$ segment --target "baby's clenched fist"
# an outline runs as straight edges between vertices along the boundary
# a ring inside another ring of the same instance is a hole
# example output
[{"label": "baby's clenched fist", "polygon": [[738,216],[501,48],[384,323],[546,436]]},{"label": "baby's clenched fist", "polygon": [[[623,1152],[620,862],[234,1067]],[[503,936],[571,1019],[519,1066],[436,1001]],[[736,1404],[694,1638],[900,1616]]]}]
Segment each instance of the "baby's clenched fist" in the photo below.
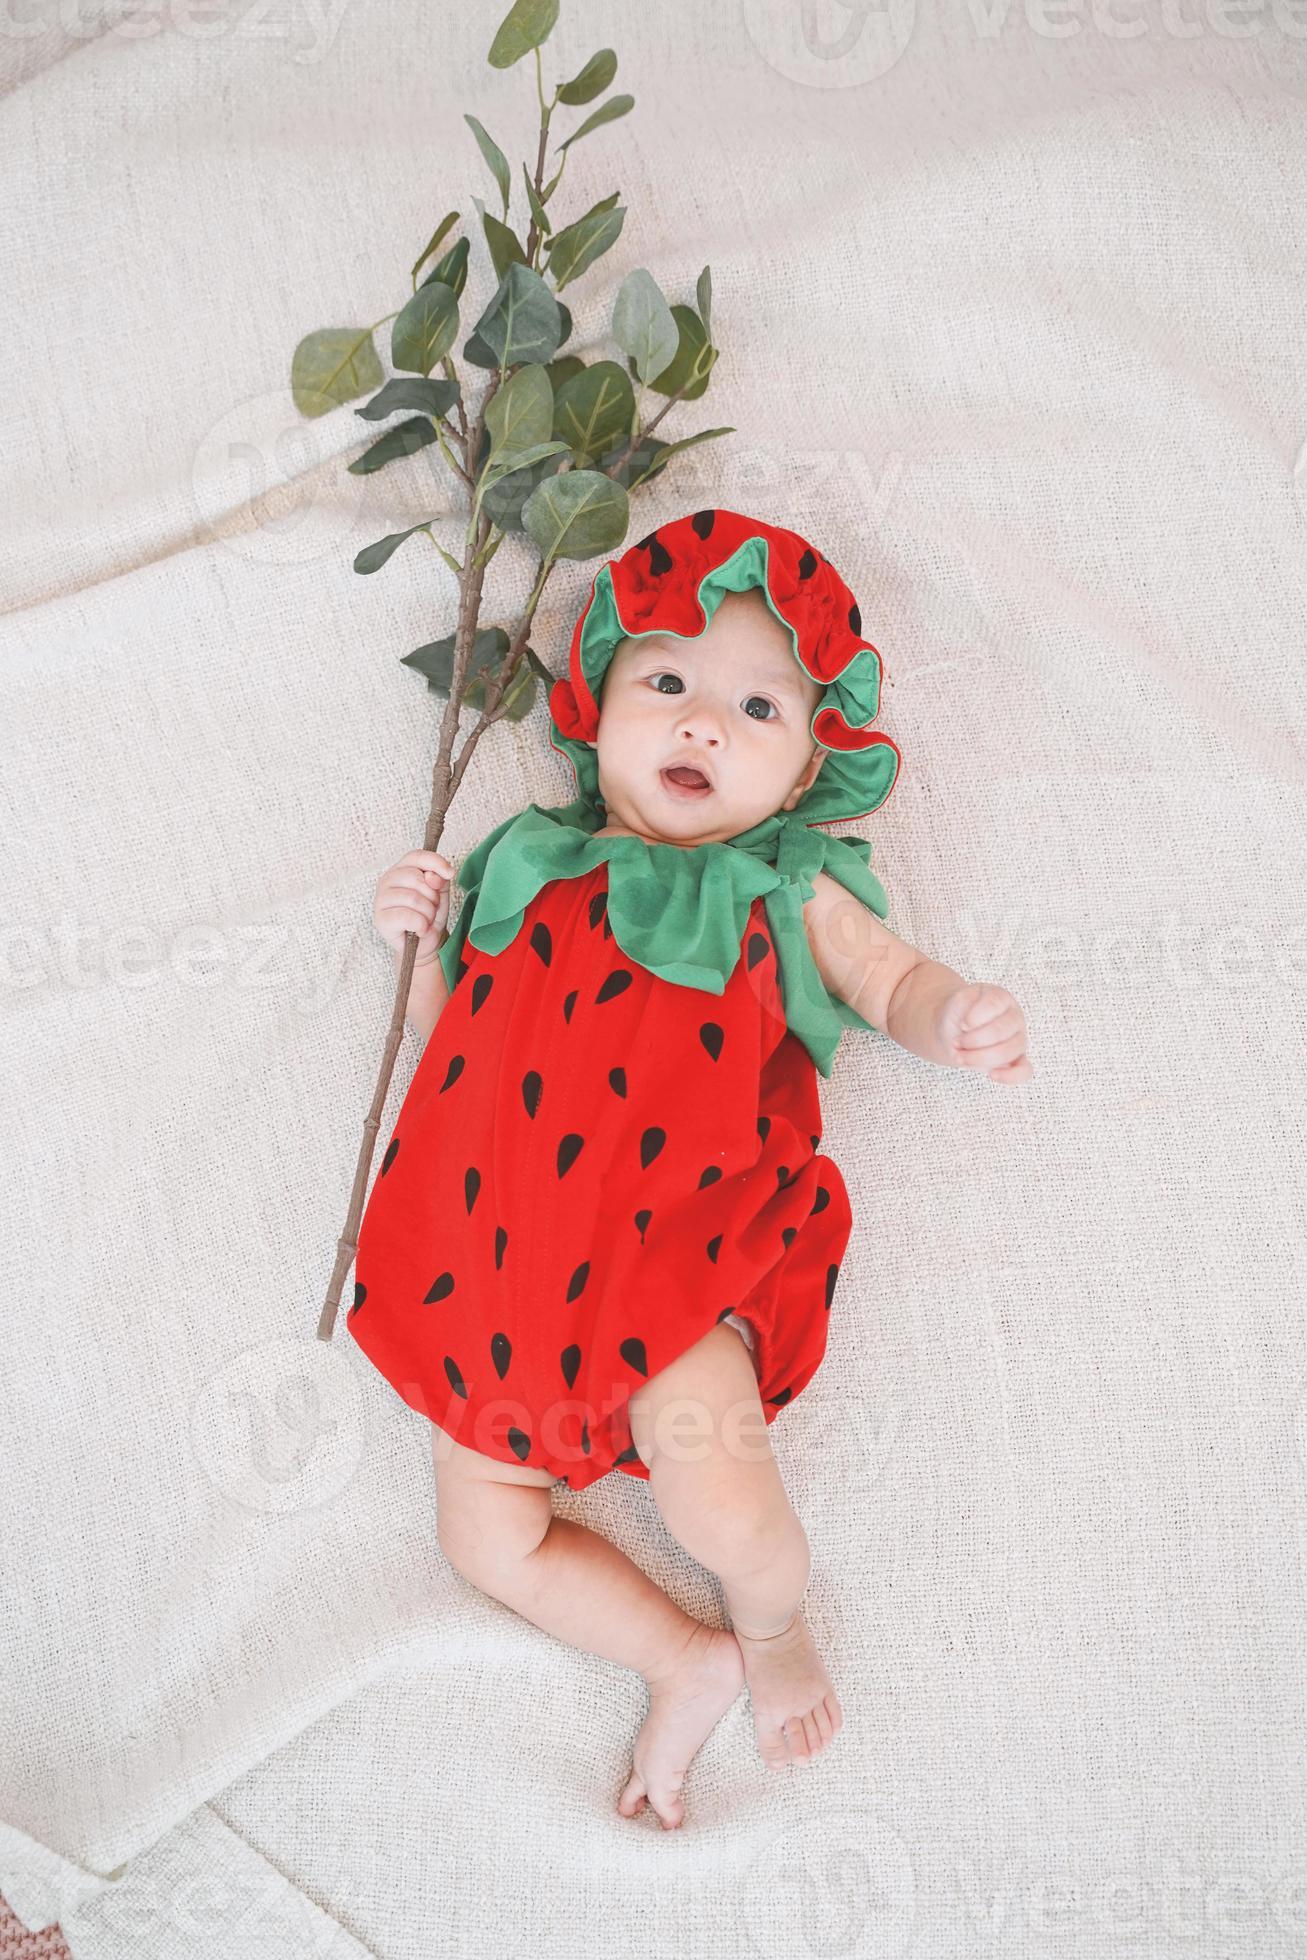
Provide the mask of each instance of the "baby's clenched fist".
[{"label": "baby's clenched fist", "polygon": [[399,955],[404,951],[406,931],[418,934],[416,964],[433,959],[448,917],[454,867],[444,855],[421,848],[409,852],[380,875],[374,900],[373,923],[379,934]]}]

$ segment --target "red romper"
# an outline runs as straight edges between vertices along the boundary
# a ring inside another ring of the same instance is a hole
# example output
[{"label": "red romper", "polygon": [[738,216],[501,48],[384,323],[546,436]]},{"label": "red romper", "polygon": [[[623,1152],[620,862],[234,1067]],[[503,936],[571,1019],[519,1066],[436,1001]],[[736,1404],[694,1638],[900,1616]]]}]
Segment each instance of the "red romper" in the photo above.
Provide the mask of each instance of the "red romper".
[{"label": "red romper", "polygon": [[761,897],[753,901],[738,960],[721,994],[669,982],[628,957],[607,920],[608,862],[538,889],[513,940],[495,955],[465,941],[453,990],[419,1061],[364,1211],[348,1325],[354,1340],[405,1401],[465,1446],[502,1461],[542,1467],[579,1490],[615,1467],[648,1478],[631,1438],[627,1398],[734,1311],[752,1329],[754,1368],[768,1424],[809,1382],[823,1357],[830,1309],[852,1221],[841,1171],[818,1150],[822,1126],[814,1061],[783,1017],[776,953]]}]

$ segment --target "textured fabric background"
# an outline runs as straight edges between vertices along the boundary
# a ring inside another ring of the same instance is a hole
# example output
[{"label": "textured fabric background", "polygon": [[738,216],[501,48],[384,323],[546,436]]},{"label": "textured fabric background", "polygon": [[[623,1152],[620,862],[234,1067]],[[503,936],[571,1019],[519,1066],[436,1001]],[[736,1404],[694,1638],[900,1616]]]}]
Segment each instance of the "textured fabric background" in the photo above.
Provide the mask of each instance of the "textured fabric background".
[{"label": "textured fabric background", "polygon": [[[518,164],[535,146],[533,63],[498,75],[484,61],[501,6],[435,12],[407,0],[103,12],[36,2],[0,33],[0,303],[9,370],[3,485],[6,1156],[0,1889],[32,1929],[59,1921],[78,1960],[583,1952],[957,1956],[1298,1955],[1307,1949],[1303,1524],[1307,1513],[1303,1019],[1307,996],[1307,533],[1304,165],[1307,15],[1301,5],[934,6],[678,0],[646,13],[570,0],[543,61],[547,87],[611,43],[637,110],[573,148],[556,207],[568,218],[618,186],[630,211],[618,247],[572,290],[578,350],[599,349],[619,278],[644,264],[679,301],[710,262],[721,359],[708,395],[663,426],[738,430],[677,460],[637,505],[639,528],[715,501],[803,530],[847,576],[886,664],[881,723],[903,750],[903,776],[867,829],[895,931],[965,974],[1008,984],[1027,1007],[1036,1080],[1006,1089],[847,1032],[823,1105],[858,1215],[823,1372],[771,1434],[815,1555],[807,1606],[845,1706],[845,1730],[811,1770],[765,1771],[742,1696],[694,1766],[680,1835],[614,1812],[646,1697],[637,1676],[558,1644],[453,1574],[436,1545],[428,1432],[345,1343],[314,1338],[392,996],[393,960],[368,923],[379,870],[421,839],[436,721],[403,653],[453,626],[449,574],[420,538],[370,580],[350,570],[360,545],[451,505],[427,459],[362,480],[342,468],[368,438],[351,408],[303,425],[286,389],[291,349],[308,328],[380,319],[403,302],[411,264],[444,211],[497,200],[463,113],[478,115]],[[444,839],[457,855],[523,802],[571,794],[538,706],[483,742]],[[558,1507],[613,1535],[690,1609],[721,1620],[717,1586],[664,1532],[647,1489],[615,1477]],[[532,643],[556,671],[595,565],[555,574]],[[492,562],[487,621],[522,597],[527,559],[510,544]],[[494,289],[478,242],[465,321]],[[391,1111],[417,1059],[407,1036]]]}]

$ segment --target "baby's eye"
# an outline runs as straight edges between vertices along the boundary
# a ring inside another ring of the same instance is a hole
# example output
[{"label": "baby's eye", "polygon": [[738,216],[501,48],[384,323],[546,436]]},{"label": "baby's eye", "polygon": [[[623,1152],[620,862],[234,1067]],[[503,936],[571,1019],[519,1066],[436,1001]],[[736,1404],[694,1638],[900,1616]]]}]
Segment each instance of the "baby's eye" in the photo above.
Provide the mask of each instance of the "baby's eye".
[{"label": "baby's eye", "polygon": [[[768,698],[758,695],[751,695],[746,703],[746,713],[749,713],[749,703],[758,702],[770,710],[774,705]],[[751,718],[765,720],[773,717],[765,715],[763,716],[751,716]]]},{"label": "baby's eye", "polygon": [[[656,686],[659,681],[663,679],[667,679],[675,681],[679,687],[681,685],[679,677],[674,675],[669,672],[661,672],[650,676]],[[665,692],[665,690],[658,688],[658,692]]]}]

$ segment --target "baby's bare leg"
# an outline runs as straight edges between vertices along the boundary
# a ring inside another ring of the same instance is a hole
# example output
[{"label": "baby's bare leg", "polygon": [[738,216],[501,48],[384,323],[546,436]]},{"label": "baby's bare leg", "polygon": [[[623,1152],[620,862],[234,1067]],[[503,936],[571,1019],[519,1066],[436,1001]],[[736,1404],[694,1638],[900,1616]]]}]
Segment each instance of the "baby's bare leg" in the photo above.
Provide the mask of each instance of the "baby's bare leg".
[{"label": "baby's bare leg", "polygon": [[810,1576],[811,1556],[806,1535],[789,1501],[770,1446],[752,1358],[737,1329],[720,1324],[630,1397],[631,1430],[665,1524],[679,1542],[720,1579],[743,1657],[761,1753],[771,1768],[814,1759],[843,1724],[839,1701],[798,1606]]},{"label": "baby's bare leg", "polygon": [[644,1677],[659,1727],[677,1740],[671,1756],[685,1756],[678,1769],[664,1747],[650,1760],[644,1790],[666,1829],[684,1820],[679,1788],[688,1761],[745,1684],[738,1644],[729,1632],[708,1627],[685,1612],[612,1542],[574,1521],[553,1515],[548,1472],[502,1462],[462,1446],[437,1428],[432,1439],[436,1466],[439,1542],[453,1565],[474,1584],[560,1640],[636,1670]]}]

